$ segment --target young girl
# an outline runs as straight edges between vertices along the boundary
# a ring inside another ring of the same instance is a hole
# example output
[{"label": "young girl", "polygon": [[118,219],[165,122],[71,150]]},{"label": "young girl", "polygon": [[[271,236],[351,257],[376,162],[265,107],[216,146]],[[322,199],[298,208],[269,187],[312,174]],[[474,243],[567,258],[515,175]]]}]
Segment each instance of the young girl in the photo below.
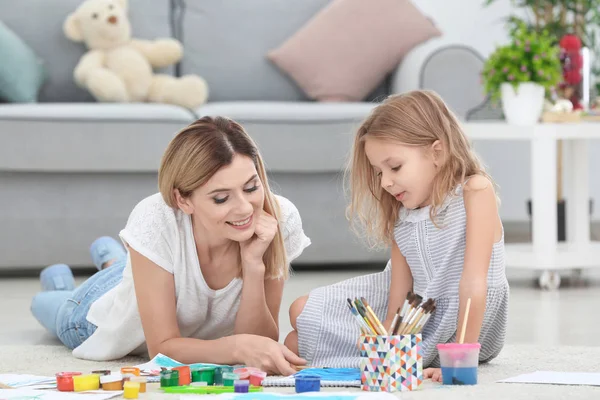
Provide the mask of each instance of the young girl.
[{"label": "young girl", "polygon": [[290,374],[295,371],[290,364],[299,365],[305,363],[279,342],[278,317],[284,283],[288,275],[288,263],[301,254],[310,241],[304,234],[298,210],[290,201],[270,191],[262,159],[253,141],[238,123],[222,117],[204,117],[179,132],[168,146],[161,162],[158,178],[160,192],[143,199],[133,210],[120,236],[128,252],[109,239],[98,240],[91,248],[92,256],[99,271],[75,290],[71,270],[62,265],[48,267],[41,274],[43,291],[33,298],[32,309],[34,316],[80,358],[95,360],[117,359],[129,354],[164,354],[184,363],[202,362],[226,364],[244,364],[275,373]]},{"label": "young girl", "polygon": [[[348,209],[351,220],[361,227],[372,244],[391,245],[391,259],[383,272],[359,277],[314,290],[307,296],[297,299],[290,308],[291,323],[295,330],[286,339],[286,345],[314,366],[357,367],[359,360],[357,344],[360,329],[346,306],[346,298],[365,297],[386,326],[390,325],[395,313],[405,300],[408,291],[413,291],[425,299],[434,298],[438,307],[423,330],[423,362],[425,367],[440,367],[436,344],[457,341],[457,327],[462,325],[467,299],[472,300],[464,342],[481,344],[480,361],[485,362],[497,356],[503,347],[507,321],[509,287],[505,274],[503,228],[498,213],[494,185],[475,156],[466,137],[453,114],[436,94],[428,91],[415,91],[390,97],[373,111],[356,133],[349,171],[352,199]],[[441,380],[440,368],[426,370],[425,377]]]}]

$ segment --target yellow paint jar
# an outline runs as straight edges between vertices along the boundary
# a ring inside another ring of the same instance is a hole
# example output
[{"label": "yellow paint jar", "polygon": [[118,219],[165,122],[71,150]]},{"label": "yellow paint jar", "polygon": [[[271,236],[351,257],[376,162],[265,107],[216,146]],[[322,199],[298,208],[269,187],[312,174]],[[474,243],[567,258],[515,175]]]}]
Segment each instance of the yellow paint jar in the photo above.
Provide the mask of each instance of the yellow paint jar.
[{"label": "yellow paint jar", "polygon": [[140,384],[141,383],[137,382],[128,381],[123,384],[124,390],[123,397],[126,399],[137,399],[139,395],[140,389]]},{"label": "yellow paint jar", "polygon": [[140,387],[139,391],[140,393],[144,393],[146,392],[147,382],[147,377],[141,376],[134,376],[136,377],[131,377],[130,380],[131,382],[135,382],[139,383]]},{"label": "yellow paint jar", "polygon": [[114,374],[112,375],[100,376],[100,381],[103,390],[108,391],[119,391],[123,390],[123,378],[121,374]]},{"label": "yellow paint jar", "polygon": [[73,376],[74,391],[77,392],[92,390],[98,390],[100,386],[100,379],[99,375],[95,374],[90,374],[86,375]]}]

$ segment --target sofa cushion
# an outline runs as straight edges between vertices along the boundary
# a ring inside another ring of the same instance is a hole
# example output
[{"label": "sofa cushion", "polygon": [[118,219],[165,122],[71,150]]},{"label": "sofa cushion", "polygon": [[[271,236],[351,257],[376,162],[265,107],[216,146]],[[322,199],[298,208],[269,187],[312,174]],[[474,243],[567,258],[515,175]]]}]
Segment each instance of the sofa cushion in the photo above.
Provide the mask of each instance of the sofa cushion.
[{"label": "sofa cushion", "polygon": [[182,35],[185,51],[181,67],[181,74],[197,73],[207,80],[210,90],[210,101],[263,100],[286,101],[305,100],[306,96],[294,83],[269,62],[266,56],[268,51],[278,45],[303,25],[330,0],[303,0],[299,1],[279,0],[254,0],[250,1],[228,0],[184,0],[185,4],[182,21]]},{"label": "sofa cushion", "polygon": [[20,102],[27,103],[36,102],[39,90],[46,76],[46,71],[42,61],[24,41],[3,23],[0,20],[0,99],[9,102]]},{"label": "sofa cushion", "polygon": [[191,112],[176,106],[157,104],[82,104],[49,103],[44,104],[9,104],[0,106],[0,158],[0,171],[37,171],[54,172],[59,171],[98,172],[136,172],[157,171],[163,153],[172,137],[181,129],[195,120],[195,116]]},{"label": "sofa cushion", "polygon": [[310,98],[322,101],[361,101],[399,64],[404,55],[416,46],[441,34],[432,22],[417,9],[410,0],[335,0],[280,46],[269,53],[269,58],[301,87]]},{"label": "sofa cushion", "polygon": [[[71,42],[63,33],[63,24],[68,14],[72,12],[81,4],[82,0],[32,0],[22,1],[2,0],[0,4],[0,19],[32,48],[44,61],[48,68],[49,78],[41,90],[39,100],[43,102],[94,101],[92,96],[86,91],[76,86],[73,77],[73,71],[85,50],[84,44]],[[135,37],[149,39],[172,36],[171,17],[171,0],[129,0],[129,14],[132,24],[132,32]]]},{"label": "sofa cushion", "polygon": [[343,169],[351,148],[353,136],[361,122],[377,104],[364,102],[354,103],[323,103],[305,102],[301,103],[281,102],[217,102],[204,105],[196,111],[199,116],[226,116],[242,124],[250,135],[257,143],[269,171],[274,172],[312,172],[316,173],[337,172]]}]

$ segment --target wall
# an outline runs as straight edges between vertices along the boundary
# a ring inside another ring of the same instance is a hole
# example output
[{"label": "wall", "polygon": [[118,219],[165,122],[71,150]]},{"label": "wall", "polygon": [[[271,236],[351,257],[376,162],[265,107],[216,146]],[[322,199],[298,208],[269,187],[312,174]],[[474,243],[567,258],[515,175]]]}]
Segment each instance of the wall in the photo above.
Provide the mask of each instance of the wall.
[{"label": "wall", "polygon": [[[486,57],[494,50],[495,46],[505,44],[508,38],[503,19],[514,11],[509,0],[498,0],[491,6],[483,7],[484,0],[414,0],[414,2],[424,13],[432,18],[443,32],[444,36],[423,45],[415,52],[420,54],[413,57],[421,59],[435,49],[448,44],[462,44],[470,46]],[[530,194],[529,163],[530,159],[529,154],[530,148],[527,143],[513,141],[509,142],[474,142],[475,148],[500,186],[502,200],[501,215],[504,220],[528,220],[526,204]],[[600,171],[600,141],[591,141],[590,146],[590,171]],[[600,203],[600,179],[592,178],[590,184],[590,194],[596,204]],[[418,79],[414,67],[409,85],[417,85]],[[600,214],[595,212],[595,217]]]}]

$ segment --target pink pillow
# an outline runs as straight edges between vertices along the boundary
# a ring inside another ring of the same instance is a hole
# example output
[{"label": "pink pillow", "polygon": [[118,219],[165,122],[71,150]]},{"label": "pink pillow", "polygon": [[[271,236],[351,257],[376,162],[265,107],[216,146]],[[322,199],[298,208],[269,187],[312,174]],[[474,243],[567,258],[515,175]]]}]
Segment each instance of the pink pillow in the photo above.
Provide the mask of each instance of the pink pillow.
[{"label": "pink pillow", "polygon": [[277,67],[289,75],[310,98],[322,101],[361,101],[398,65],[405,54],[418,45],[441,34],[434,24],[426,17],[408,0],[333,0],[330,4],[314,16],[310,21],[279,47],[269,52],[267,56]]}]

